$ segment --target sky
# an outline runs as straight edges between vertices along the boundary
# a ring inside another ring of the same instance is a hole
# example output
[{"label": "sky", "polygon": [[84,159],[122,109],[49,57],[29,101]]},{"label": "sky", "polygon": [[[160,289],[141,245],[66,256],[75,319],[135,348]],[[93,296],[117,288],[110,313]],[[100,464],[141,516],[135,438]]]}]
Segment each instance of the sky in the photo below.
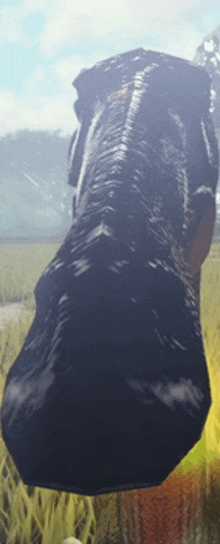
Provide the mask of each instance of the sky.
[{"label": "sky", "polygon": [[192,60],[196,49],[207,35],[220,24],[220,3],[215,0],[154,0],[150,3],[146,0],[81,0],[7,0],[2,2],[0,14],[0,136],[23,129],[56,131],[61,130],[60,135],[71,135],[78,124],[72,106],[78,95],[71,83],[83,68],[91,67],[97,62],[113,55],[141,47]]}]

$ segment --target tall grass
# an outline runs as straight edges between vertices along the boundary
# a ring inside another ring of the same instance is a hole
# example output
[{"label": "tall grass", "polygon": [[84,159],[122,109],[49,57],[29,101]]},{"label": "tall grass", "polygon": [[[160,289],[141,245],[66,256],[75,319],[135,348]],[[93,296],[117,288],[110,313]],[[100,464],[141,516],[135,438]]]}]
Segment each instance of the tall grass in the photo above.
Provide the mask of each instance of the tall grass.
[{"label": "tall grass", "polygon": [[1,274],[0,293],[0,304],[4,304],[17,301],[25,301],[29,298],[32,300],[34,288],[43,271],[51,260],[58,249],[60,244],[51,243],[36,243],[32,244],[2,244],[0,247],[0,270]]},{"label": "tall grass", "polygon": [[[201,525],[193,528],[193,511],[187,513],[188,519],[181,543],[220,544],[220,246],[214,244],[211,249],[209,257],[203,265],[202,278],[201,315],[202,327],[211,385],[213,402],[202,439],[174,472],[173,480],[167,480],[164,489],[168,489],[171,481],[175,481],[175,474],[200,474],[198,491],[203,515]],[[95,520],[92,498],[77,495],[26,486],[25,487],[0,435],[0,542],[6,544],[62,544],[63,540],[71,536],[79,539],[85,544],[92,542],[95,532]],[[19,352],[35,315],[35,304],[33,292],[36,283],[43,271],[58,249],[59,244],[45,244],[17,245],[1,245],[0,250],[0,302],[4,304],[17,301],[24,301],[28,312],[22,314],[18,321],[5,323],[0,333],[0,402],[2,398],[3,390],[7,373]]]}]

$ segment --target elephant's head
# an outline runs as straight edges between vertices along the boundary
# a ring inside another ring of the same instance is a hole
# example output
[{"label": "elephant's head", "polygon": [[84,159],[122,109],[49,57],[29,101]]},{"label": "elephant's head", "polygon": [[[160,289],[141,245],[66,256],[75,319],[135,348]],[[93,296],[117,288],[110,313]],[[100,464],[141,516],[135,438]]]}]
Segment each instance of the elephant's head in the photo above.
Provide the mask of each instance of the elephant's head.
[{"label": "elephant's head", "polygon": [[[97,64],[93,68],[82,71],[73,84],[77,90],[79,98],[75,104],[75,111],[79,121],[79,126],[73,137],[69,152],[69,184],[76,186],[75,212],[76,222],[83,208],[81,204],[96,182],[96,177],[103,182],[114,178],[123,180],[127,185],[136,183],[144,199],[149,232],[153,232],[157,239],[170,245],[173,258],[180,261],[181,251],[189,265],[192,275],[197,274],[210,248],[215,218],[215,194],[218,176],[218,148],[210,113],[210,89],[211,79],[205,70],[185,60],[156,52],[139,49],[134,51],[116,56]],[[97,159],[106,150],[107,160]]]}]

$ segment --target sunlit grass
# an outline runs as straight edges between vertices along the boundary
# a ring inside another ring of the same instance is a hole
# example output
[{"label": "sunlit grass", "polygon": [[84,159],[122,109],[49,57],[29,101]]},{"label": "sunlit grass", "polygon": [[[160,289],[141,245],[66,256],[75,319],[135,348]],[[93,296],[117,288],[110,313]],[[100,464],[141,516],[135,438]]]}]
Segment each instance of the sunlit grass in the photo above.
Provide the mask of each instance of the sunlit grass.
[{"label": "sunlit grass", "polygon": [[43,271],[52,259],[61,244],[37,243],[34,244],[2,244],[0,247],[0,269],[1,273],[0,292],[0,304],[31,299],[33,295],[34,288]]}]

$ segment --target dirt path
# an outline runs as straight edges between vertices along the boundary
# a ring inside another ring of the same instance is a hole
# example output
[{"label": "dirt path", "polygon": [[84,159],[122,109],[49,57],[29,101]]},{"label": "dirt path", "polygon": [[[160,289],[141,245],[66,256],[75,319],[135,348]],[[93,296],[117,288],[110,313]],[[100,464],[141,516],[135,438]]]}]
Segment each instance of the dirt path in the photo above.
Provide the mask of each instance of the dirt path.
[{"label": "dirt path", "polygon": [[22,302],[17,302],[15,303],[10,303],[3,306],[0,306],[0,330],[1,328],[2,330],[4,321],[18,321],[22,313],[23,313],[27,314],[28,312],[25,308]]}]

